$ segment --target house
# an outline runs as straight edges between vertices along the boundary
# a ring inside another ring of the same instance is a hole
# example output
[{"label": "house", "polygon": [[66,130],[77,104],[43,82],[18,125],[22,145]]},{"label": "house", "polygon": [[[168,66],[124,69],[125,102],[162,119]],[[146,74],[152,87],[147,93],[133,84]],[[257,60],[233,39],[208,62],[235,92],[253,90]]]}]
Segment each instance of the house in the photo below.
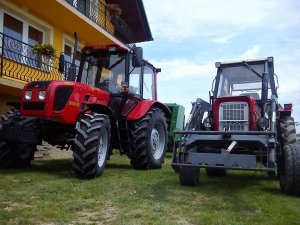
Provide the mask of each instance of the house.
[{"label": "house", "polygon": [[[21,92],[25,84],[30,81],[47,80],[57,80],[64,79],[65,74],[58,73],[58,58],[60,53],[64,52],[67,68],[75,56],[75,64],[79,65],[80,48],[88,44],[101,44],[115,43],[125,47],[135,43],[139,42],[152,41],[152,36],[142,1],[143,0],[49,0],[45,1],[35,0],[0,0],[0,114],[8,110],[7,102],[20,100]],[[38,44],[46,44],[56,50],[55,56],[46,56],[34,51],[33,45]],[[78,33],[79,41],[79,49],[75,55],[73,54],[74,36],[74,32]]]}]

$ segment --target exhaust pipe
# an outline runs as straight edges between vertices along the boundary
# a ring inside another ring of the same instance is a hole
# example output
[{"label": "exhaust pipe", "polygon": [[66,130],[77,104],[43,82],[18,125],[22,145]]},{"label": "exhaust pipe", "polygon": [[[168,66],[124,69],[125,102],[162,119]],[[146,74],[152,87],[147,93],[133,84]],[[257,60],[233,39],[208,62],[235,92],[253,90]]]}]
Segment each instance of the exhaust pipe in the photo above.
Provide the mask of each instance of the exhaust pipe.
[{"label": "exhaust pipe", "polygon": [[69,68],[68,69],[68,73],[67,80],[70,81],[75,81],[76,79],[76,69],[75,60],[77,51],[78,43],[78,39],[76,31],[74,34],[75,41],[74,45],[73,58],[72,62]]},{"label": "exhaust pipe", "polygon": [[268,98],[268,85],[269,81],[268,66],[268,62],[265,62],[264,74],[263,72],[262,77],[262,89],[261,93],[262,107],[261,113],[264,118],[265,115],[265,106],[267,102]]}]

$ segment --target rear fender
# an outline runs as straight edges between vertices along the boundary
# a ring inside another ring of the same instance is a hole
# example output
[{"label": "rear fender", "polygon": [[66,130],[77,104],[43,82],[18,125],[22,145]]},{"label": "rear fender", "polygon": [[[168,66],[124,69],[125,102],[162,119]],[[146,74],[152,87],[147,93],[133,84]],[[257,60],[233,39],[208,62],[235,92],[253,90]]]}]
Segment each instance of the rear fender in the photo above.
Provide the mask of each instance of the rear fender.
[{"label": "rear fender", "polygon": [[166,117],[169,118],[171,117],[171,113],[168,107],[165,105],[157,101],[149,100],[141,100],[128,115],[127,118],[127,120],[138,120],[145,116],[145,114],[151,109],[149,108],[155,107],[160,109],[164,112]]},{"label": "rear fender", "polygon": [[277,112],[279,116],[277,117],[282,118],[283,118],[287,116],[289,116],[290,117],[292,113],[292,109],[279,108]]}]

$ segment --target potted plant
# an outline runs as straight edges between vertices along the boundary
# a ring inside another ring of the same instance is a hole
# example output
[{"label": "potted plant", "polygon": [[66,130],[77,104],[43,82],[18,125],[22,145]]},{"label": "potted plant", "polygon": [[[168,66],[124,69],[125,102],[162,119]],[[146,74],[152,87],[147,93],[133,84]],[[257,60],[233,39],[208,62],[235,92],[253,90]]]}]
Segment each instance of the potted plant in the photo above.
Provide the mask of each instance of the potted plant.
[{"label": "potted plant", "polygon": [[122,10],[119,4],[106,4],[107,8],[109,8],[112,12],[113,16],[117,17],[121,17],[120,16],[122,12]]},{"label": "potted plant", "polygon": [[50,59],[56,56],[56,49],[50,44],[41,44],[37,43],[33,45],[32,50],[34,53],[39,54],[46,57],[50,58]]}]

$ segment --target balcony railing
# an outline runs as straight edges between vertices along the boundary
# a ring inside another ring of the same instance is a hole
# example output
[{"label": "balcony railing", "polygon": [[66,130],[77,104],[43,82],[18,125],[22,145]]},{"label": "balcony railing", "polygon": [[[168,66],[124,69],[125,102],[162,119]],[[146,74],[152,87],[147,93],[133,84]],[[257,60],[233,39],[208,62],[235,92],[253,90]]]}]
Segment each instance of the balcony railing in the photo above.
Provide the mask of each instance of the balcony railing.
[{"label": "balcony railing", "polygon": [[[7,35],[0,33],[0,77],[26,82],[32,81],[51,80],[66,80],[66,73],[62,74],[58,72],[58,68],[59,60],[57,57],[51,58],[46,58],[42,56],[38,55],[32,51],[32,46],[27,44]],[[71,64],[67,62],[65,64],[65,71],[67,71]]]},{"label": "balcony railing", "polygon": [[132,43],[133,37],[133,33],[127,23],[118,16],[108,7],[99,0],[97,4],[94,3],[90,0],[64,0],[69,4],[92,21],[105,30],[126,44]]}]

